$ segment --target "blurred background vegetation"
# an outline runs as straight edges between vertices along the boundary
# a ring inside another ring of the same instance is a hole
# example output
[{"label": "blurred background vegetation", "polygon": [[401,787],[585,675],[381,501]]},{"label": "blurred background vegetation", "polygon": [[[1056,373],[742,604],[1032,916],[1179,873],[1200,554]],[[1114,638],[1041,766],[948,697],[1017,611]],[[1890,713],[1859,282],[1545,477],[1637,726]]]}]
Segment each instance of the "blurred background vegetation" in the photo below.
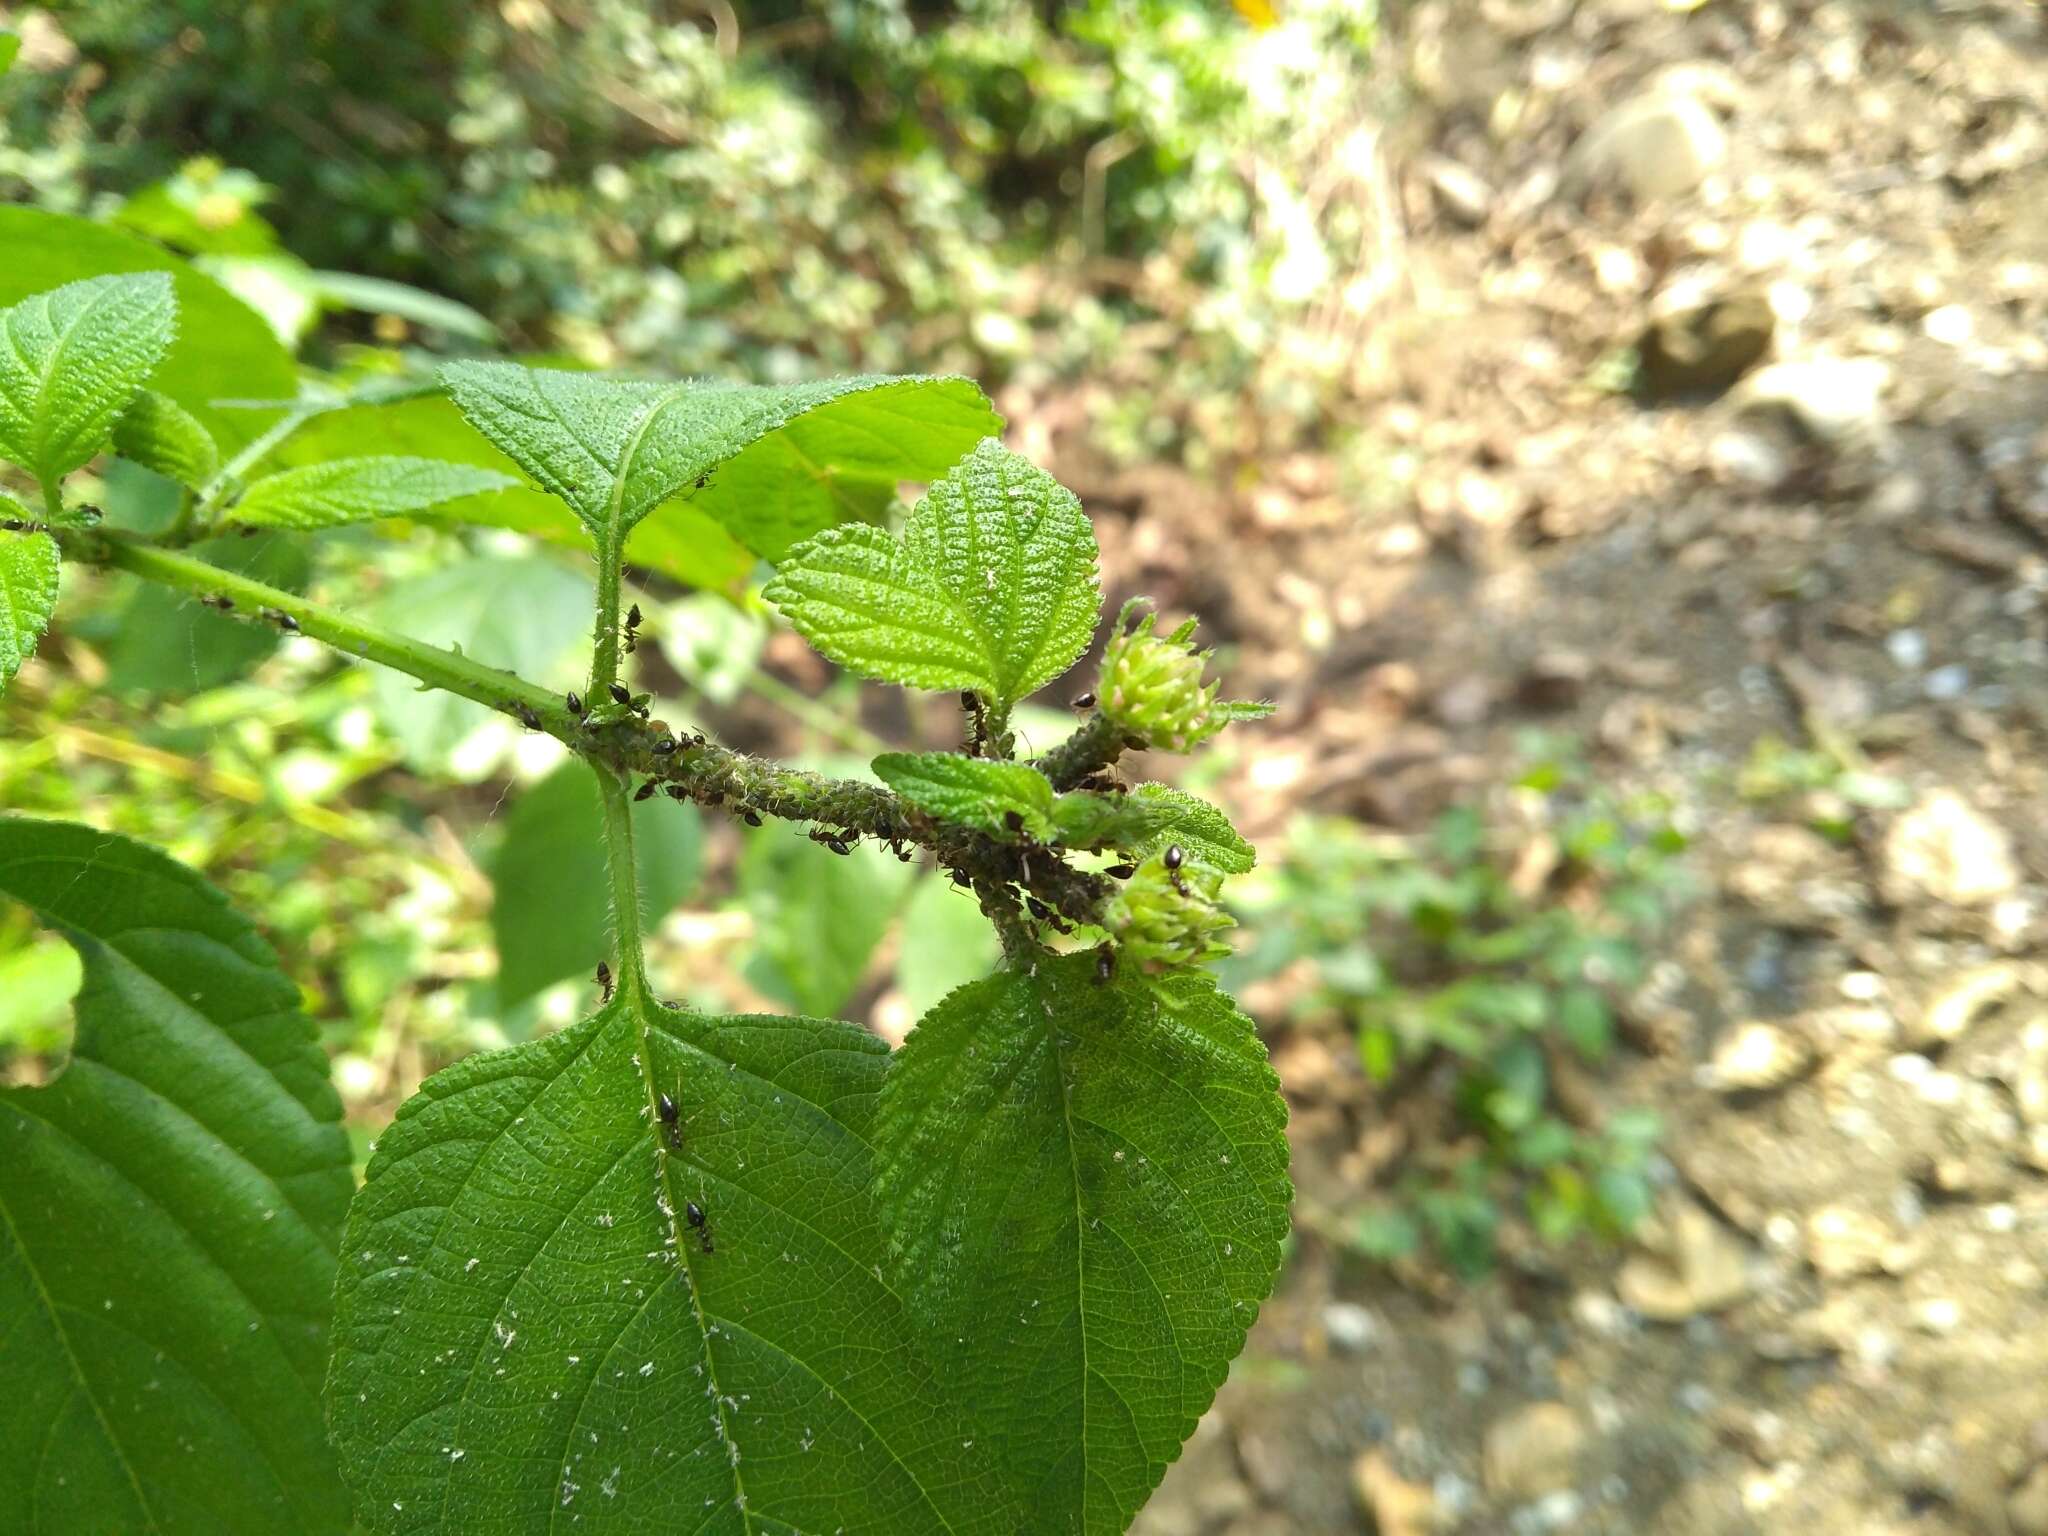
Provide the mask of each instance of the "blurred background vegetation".
[{"label": "blurred background vegetation", "polygon": [[[1165,461],[1222,480],[1262,457],[1335,443],[1360,337],[1390,277],[1380,129],[1394,102],[1375,68],[1372,0],[1260,3],[830,0],[739,6],[720,0],[501,0],[497,5],[96,0],[7,16],[22,46],[0,89],[0,199],[72,213],[173,247],[258,311],[299,359],[311,391],[404,374],[440,354],[492,349],[579,365],[778,380],[855,370],[968,372],[1001,401],[1083,379],[1098,387],[1089,443],[1111,465]],[[59,633],[0,704],[0,806],[119,827],[206,871],[272,933],[324,1027],[361,1142],[424,1075],[460,1055],[564,1024],[589,1004],[604,940],[592,797],[549,739],[115,576],[69,592]],[[1551,1082],[1558,1052],[1597,1069],[1673,895],[1681,838],[1660,806],[1625,803],[1591,782],[1569,743],[1542,742],[1417,840],[1301,818],[1236,896],[1246,932],[1227,979],[1266,988],[1261,1025],[1349,1038],[1382,1103],[1421,1106],[1414,1148],[1351,1207],[1316,1219],[1364,1255],[1483,1272],[1504,1222],[1547,1242],[1627,1230],[1646,1208],[1653,1119],[1566,1115]],[[695,1005],[844,1014],[896,1036],[940,995],[994,961],[993,936],[942,877],[869,848],[841,860],[787,827],[740,828],[661,800],[643,807],[660,924],[655,970]],[[885,744],[951,745],[958,721],[838,679],[772,627],[744,567],[643,569],[639,679],[670,718],[703,724],[731,744],[856,773]],[[588,634],[582,561],[520,532],[418,524],[205,551],[557,685],[573,685]],[[0,1070],[34,1079],[61,1053],[75,959],[0,914]],[[172,515],[172,487],[115,463],[98,491],[111,516],[140,525]],[[1042,745],[1067,727],[1044,708],[1019,722]]]}]

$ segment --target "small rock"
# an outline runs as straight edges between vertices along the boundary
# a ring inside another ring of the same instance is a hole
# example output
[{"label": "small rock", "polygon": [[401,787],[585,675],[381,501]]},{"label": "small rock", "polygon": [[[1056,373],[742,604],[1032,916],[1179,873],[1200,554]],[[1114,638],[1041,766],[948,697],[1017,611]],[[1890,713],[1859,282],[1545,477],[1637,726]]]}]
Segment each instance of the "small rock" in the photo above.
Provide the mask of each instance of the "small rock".
[{"label": "small rock", "polygon": [[1477,228],[1485,224],[1493,204],[1493,190],[1483,179],[1461,163],[1442,156],[1430,156],[1421,164],[1421,170],[1441,208],[1454,221],[1468,228]]},{"label": "small rock", "polygon": [[1888,441],[1888,428],[1882,412],[1882,397],[1892,378],[1891,366],[1878,359],[1814,358],[1775,363],[1756,372],[1744,381],[1737,400],[1738,414],[1768,417],[1778,415],[1792,421],[1809,439],[1837,453],[1882,451]]},{"label": "small rock", "polygon": [[1484,1480],[1490,1493],[1502,1501],[1520,1503],[1571,1485],[1576,1473],[1577,1463],[1586,1436],[1575,1414],[1561,1402],[1539,1402],[1523,1407],[1494,1422],[1485,1435],[1482,1458]]},{"label": "small rock", "polygon": [[1816,1059],[1811,1044],[1766,1021],[1748,1021],[1726,1031],[1700,1075],[1706,1085],[1726,1094],[1768,1091],[1791,1082],[1808,1071]]},{"label": "small rock", "polygon": [[1375,1536],[1428,1536],[1436,1520],[1436,1500],[1431,1488],[1402,1479],[1384,1450],[1376,1448],[1361,1453],[1352,1464],[1352,1488],[1360,1509],[1370,1520]]},{"label": "small rock", "polygon": [[1334,1302],[1323,1307],[1322,1320],[1325,1333],[1333,1346],[1348,1353],[1359,1353],[1371,1347],[1379,1337],[1380,1327],[1377,1317],[1367,1308],[1354,1303]]},{"label": "small rock", "polygon": [[1638,338],[1639,390],[1646,399],[1658,400],[1717,395],[1728,389],[1770,350],[1775,317],[1764,293],[1746,290],[1716,296],[1656,319]]},{"label": "small rock", "polygon": [[1606,187],[1619,187],[1639,203],[1680,196],[1693,190],[1726,159],[1729,138],[1718,115],[1698,98],[1675,86],[1648,91],[1611,109],[1588,128],[1568,153],[1560,181],[1560,192],[1573,199]]},{"label": "small rock", "polygon": [[1882,881],[1887,900],[1902,906],[1919,897],[1963,907],[1988,905],[2016,889],[2019,879],[2008,834],[1952,791],[1941,789],[1930,792],[1893,822],[1884,842]]},{"label": "small rock", "polygon": [[1969,970],[1940,988],[1927,1002],[1914,1029],[1908,1034],[1908,1043],[1916,1048],[1952,1043],[2016,992],[2022,981],[2020,970],[2012,964],[1996,963]]},{"label": "small rock", "polygon": [[1805,1220],[1806,1257],[1816,1272],[1826,1278],[1841,1279],[1870,1274],[1898,1274],[1910,1267],[1916,1255],[1913,1246],[1903,1241],[1882,1221],[1847,1207],[1829,1206],[1812,1211]]},{"label": "small rock", "polygon": [[1923,1297],[1911,1306],[1911,1316],[1915,1327],[1926,1333],[1937,1335],[1952,1334],[1961,1323],[1962,1315],[1961,1305],[1951,1297]]},{"label": "small rock", "polygon": [[1740,1241],[1691,1201],[1674,1196],[1667,1199],[1657,1218],[1645,1225],[1641,1237],[1651,1252],[1635,1254],[1622,1265],[1615,1284],[1622,1300],[1643,1316],[1657,1322],[1675,1323],[1728,1308],[1746,1296],[1749,1286],[1745,1251]]}]

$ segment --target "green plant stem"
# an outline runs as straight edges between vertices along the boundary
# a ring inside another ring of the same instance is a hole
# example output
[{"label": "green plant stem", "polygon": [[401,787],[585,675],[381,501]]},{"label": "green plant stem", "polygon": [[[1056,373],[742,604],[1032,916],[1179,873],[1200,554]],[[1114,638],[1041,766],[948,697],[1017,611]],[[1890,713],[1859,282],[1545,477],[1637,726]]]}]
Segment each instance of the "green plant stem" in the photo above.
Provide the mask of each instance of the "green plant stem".
[{"label": "green plant stem", "polygon": [[749,675],[745,685],[749,691],[780,708],[807,727],[849,749],[872,757],[888,750],[887,744],[855,722],[844,720],[808,696],[758,666]]},{"label": "green plant stem", "polygon": [[608,529],[602,536],[597,558],[596,610],[591,674],[588,686],[588,697],[593,706],[605,704],[611,686],[617,681],[620,651],[621,591],[624,533],[615,529]]},{"label": "green plant stem", "polygon": [[605,765],[594,762],[590,764],[598,782],[610,880],[610,894],[618,961],[618,984],[629,1003],[639,1009],[647,995],[643,947],[642,917],[631,808],[621,779]]},{"label": "green plant stem", "polygon": [[544,730],[573,745],[575,722],[560,698],[514,675],[362,620],[296,594],[226,570],[179,551],[158,548],[119,536],[104,536],[88,543],[67,543],[65,551],[208,598],[227,598],[243,616],[275,624],[287,617],[297,630],[351,657],[373,661],[415,677],[432,686],[516,716],[529,711]]},{"label": "green plant stem", "polygon": [[510,673],[348,615],[302,596],[214,566],[187,553],[157,547],[122,535],[62,535],[66,558],[128,571],[206,599],[228,599],[236,615],[255,623],[289,620],[296,629],[352,658],[373,661],[547,731],[612,778],[619,795],[632,778],[647,779],[681,797],[738,814],[806,822],[899,845],[928,847],[942,864],[984,885],[1019,885],[1071,922],[1093,923],[1111,890],[1106,878],[1074,869],[1050,848],[1030,850],[971,830],[933,821],[878,784],[838,779],[761,760],[700,739],[665,753],[655,748],[675,742],[665,722],[629,718],[594,724],[570,714],[561,698]]},{"label": "green plant stem", "polygon": [[1114,764],[1126,746],[1121,730],[1108,716],[1099,711],[1094,713],[1063,743],[1032,761],[1060,791],[1070,790],[1093,774]]},{"label": "green plant stem", "polygon": [[290,410],[225,463],[200,489],[196,509],[200,523],[212,523],[211,514],[221,496],[238,485],[243,475],[309,419],[319,411],[301,407]]}]

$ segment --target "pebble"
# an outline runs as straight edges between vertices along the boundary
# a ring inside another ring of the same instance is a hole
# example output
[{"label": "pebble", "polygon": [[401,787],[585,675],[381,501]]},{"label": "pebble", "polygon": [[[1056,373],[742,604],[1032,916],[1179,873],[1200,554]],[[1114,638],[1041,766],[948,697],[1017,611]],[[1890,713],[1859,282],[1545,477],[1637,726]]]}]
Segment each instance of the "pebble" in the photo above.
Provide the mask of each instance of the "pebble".
[{"label": "pebble", "polygon": [[1348,1353],[1360,1353],[1370,1348],[1378,1341],[1381,1329],[1377,1317],[1366,1307],[1350,1302],[1333,1302],[1323,1307],[1322,1316],[1324,1331],[1333,1346]]},{"label": "pebble", "polygon": [[1487,1490],[1504,1501],[1520,1503],[1557,1490],[1568,1488],[1574,1479],[1585,1436],[1578,1418],[1568,1406],[1555,1401],[1529,1404],[1498,1419],[1487,1429],[1482,1450],[1482,1469]]},{"label": "pebble", "polygon": [[1923,679],[1922,688],[1927,699],[1937,702],[1950,702],[1960,698],[1967,692],[1969,685],[1968,669],[1959,664],[1950,664],[1932,671]]}]

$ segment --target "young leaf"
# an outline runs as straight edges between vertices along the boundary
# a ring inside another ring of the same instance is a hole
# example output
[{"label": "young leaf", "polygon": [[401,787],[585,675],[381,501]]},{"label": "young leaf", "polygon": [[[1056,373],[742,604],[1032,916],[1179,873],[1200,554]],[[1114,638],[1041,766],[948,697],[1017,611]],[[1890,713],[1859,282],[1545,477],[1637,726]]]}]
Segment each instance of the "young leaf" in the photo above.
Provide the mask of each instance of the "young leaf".
[{"label": "young leaf", "polygon": [[872,766],[875,775],[913,805],[944,821],[1002,836],[1014,835],[1009,820],[1014,816],[1020,824],[1017,829],[1043,840],[1052,837],[1054,793],[1050,781],[1037,769],[1021,763],[975,758],[955,753],[935,752],[918,754],[890,753],[875,757]]},{"label": "young leaf", "polygon": [[1277,1272],[1289,1201],[1284,1104],[1251,1023],[1202,975],[1098,985],[1092,955],[1040,959],[1033,974],[1006,971],[953,993],[909,1036],[884,1087],[876,1120],[877,1194],[889,1243],[889,1271],[925,1326],[934,1361],[991,1437],[1032,1531],[1122,1532],[1206,1410]]},{"label": "young leaf", "polygon": [[227,398],[270,399],[291,396],[297,387],[295,364],[261,319],[216,283],[154,243],[103,223],[23,206],[0,206],[0,304],[11,303],[76,279],[111,273],[166,272],[172,280],[179,322],[176,338],[148,383],[201,419],[223,446],[240,447],[272,419],[262,412],[215,408],[213,402]]},{"label": "young leaf", "polygon": [[517,482],[490,469],[409,456],[368,456],[333,460],[278,472],[253,483],[228,514],[233,522],[248,526],[276,526],[307,530],[422,512],[455,499],[511,487]]},{"label": "young leaf", "polygon": [[989,438],[934,486],[908,519],[900,543],[872,525],[852,524],[826,531],[792,551],[763,593],[819,651],[844,667],[880,680],[924,688],[978,690],[1000,711],[1066,671],[1087,647],[1099,613],[1095,539],[1079,499],[1042,471]]},{"label": "young leaf", "polygon": [[114,453],[192,490],[200,489],[218,470],[221,457],[211,433],[192,415],[168,396],[146,387],[138,392],[113,428],[112,445]]},{"label": "young leaf", "polygon": [[0,1523],[15,1531],[346,1532],[351,1522],[320,1411],[338,1233],[353,1184],[338,1102],[296,990],[254,930],[197,876],[147,847],[83,826],[0,817],[0,895],[22,903],[76,946],[84,966],[71,1062],[47,1088],[0,1088],[0,1441]]},{"label": "young leaf", "polygon": [[171,280],[161,272],[91,278],[27,298],[0,314],[0,454],[48,485],[85,464],[106,445],[115,421],[168,348],[176,322]]},{"label": "young leaf", "polygon": [[[588,977],[597,960],[609,953],[609,883],[599,799],[589,767],[573,760],[518,796],[508,817],[503,840],[490,867],[494,895],[491,918],[499,959],[498,998],[507,1008],[565,977]],[[701,822],[695,808],[659,797],[632,806],[640,884],[650,918],[656,920],[682,899],[696,879],[700,858]]]},{"label": "young leaf", "polygon": [[[376,1533],[721,1532],[1013,1532],[1024,1528],[985,1469],[988,1441],[962,1426],[918,1349],[902,1303],[885,1282],[869,1191],[873,1102],[889,1063],[886,1047],[856,1027],[792,1017],[706,1017],[670,1010],[622,990],[601,1012],[559,1035],[463,1061],[427,1082],[382,1138],[348,1222],[328,1398],[337,1443],[364,1522]],[[677,1108],[672,1129],[655,1110],[664,1095]]]},{"label": "young leaf", "polygon": [[[33,652],[54,611],[59,586],[60,560],[57,544],[46,533],[0,531],[0,688],[7,686]],[[0,495],[0,511],[17,521],[26,509]]]},{"label": "young leaf", "polygon": [[441,370],[444,384],[471,423],[550,492],[564,500],[596,537],[621,536],[673,495],[694,492],[743,544],[773,559],[796,539],[853,515],[876,511],[900,480],[934,477],[999,421],[976,386],[962,379],[864,376],[773,387],[708,382],[659,383],[490,363],[455,363]]},{"label": "young leaf", "polygon": [[1141,859],[1149,858],[1174,843],[1180,846],[1187,859],[1227,875],[1247,874],[1256,864],[1255,850],[1218,808],[1191,794],[1165,784],[1149,783],[1137,786],[1127,798],[1160,818],[1144,837],[1127,851]]}]

